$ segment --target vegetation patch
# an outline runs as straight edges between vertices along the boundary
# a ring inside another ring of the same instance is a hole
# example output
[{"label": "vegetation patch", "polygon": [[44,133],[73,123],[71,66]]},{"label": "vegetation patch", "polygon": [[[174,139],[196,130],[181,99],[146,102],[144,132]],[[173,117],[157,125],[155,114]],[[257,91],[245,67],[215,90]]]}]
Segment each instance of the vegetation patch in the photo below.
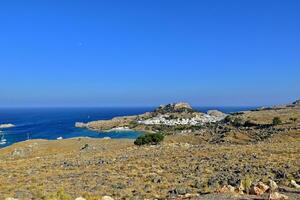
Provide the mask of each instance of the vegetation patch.
[{"label": "vegetation patch", "polygon": [[278,117],[274,117],[272,123],[274,126],[278,125],[282,123],[281,119]]},{"label": "vegetation patch", "polygon": [[139,146],[144,145],[156,145],[160,143],[164,139],[164,135],[160,133],[156,133],[152,134],[148,134],[140,136],[134,141],[134,144]]}]

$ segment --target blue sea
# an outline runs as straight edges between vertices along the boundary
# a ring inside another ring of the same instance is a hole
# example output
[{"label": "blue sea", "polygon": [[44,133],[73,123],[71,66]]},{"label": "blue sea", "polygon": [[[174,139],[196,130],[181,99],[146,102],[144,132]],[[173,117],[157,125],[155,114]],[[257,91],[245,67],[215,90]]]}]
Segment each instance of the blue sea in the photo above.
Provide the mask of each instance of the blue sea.
[{"label": "blue sea", "polygon": [[[0,108],[0,124],[11,123],[17,126],[16,127],[1,130],[5,132],[5,139],[7,139],[7,143],[0,146],[0,148],[22,141],[29,139],[47,139],[52,140],[60,137],[64,138],[83,137],[99,138],[108,137],[113,139],[118,138],[124,138],[133,139],[139,136],[141,133],[133,131],[126,131],[118,132],[114,131],[110,132],[97,132],[74,127],[75,122],[87,122],[95,120],[99,120],[110,119],[117,116],[121,116],[141,114],[148,111],[152,111],[155,109],[150,107],[143,108]],[[197,110],[204,112],[211,109],[217,109],[226,113],[252,109],[254,107],[198,107]]]}]

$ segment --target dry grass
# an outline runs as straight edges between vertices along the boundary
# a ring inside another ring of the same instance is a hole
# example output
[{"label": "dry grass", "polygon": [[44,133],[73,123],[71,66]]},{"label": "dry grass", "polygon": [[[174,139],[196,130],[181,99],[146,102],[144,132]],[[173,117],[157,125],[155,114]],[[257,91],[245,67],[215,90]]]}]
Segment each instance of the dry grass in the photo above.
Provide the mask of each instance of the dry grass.
[{"label": "dry grass", "polygon": [[[63,189],[74,198],[87,193],[97,196],[109,195],[119,199],[123,197],[142,196],[143,198],[166,197],[169,190],[176,188],[183,188],[188,189],[190,193],[197,193],[205,190],[214,191],[214,185],[208,185],[208,181],[220,174],[230,176],[233,171],[240,170],[235,176],[243,178],[249,173],[254,181],[275,176],[274,170],[285,170],[288,179],[293,177],[292,173],[300,169],[300,140],[299,133],[294,133],[294,137],[276,138],[271,141],[253,145],[210,145],[197,136],[190,135],[176,136],[168,136],[162,146],[151,146],[135,147],[132,140],[74,139],[54,141],[34,140],[13,145],[0,151],[0,199],[10,196],[22,199],[28,199],[34,197],[40,199],[44,196],[55,195]],[[19,155],[15,155],[16,149],[24,151]],[[203,188],[195,187],[196,182],[202,184]],[[249,167],[250,173],[246,171]]]},{"label": "dry grass", "polygon": [[276,109],[272,110],[263,110],[259,111],[247,112],[241,116],[244,120],[245,121],[249,120],[258,124],[271,124],[274,117],[279,117],[283,123],[296,123],[290,118],[296,118],[298,122],[299,120],[300,122],[300,107],[297,107],[293,108]]}]

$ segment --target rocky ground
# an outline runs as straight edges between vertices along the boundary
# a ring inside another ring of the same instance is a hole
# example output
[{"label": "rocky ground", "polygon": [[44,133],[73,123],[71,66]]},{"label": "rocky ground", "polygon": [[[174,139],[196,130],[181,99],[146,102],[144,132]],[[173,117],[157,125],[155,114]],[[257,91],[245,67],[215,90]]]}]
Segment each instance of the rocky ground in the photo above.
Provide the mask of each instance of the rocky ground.
[{"label": "rocky ground", "polygon": [[293,189],[290,184],[291,179],[300,182],[300,132],[275,137],[270,140],[255,144],[244,145],[220,144],[210,144],[202,140],[200,136],[191,134],[171,136],[167,136],[164,142],[157,146],[146,146],[138,147],[134,145],[132,140],[111,140],[80,138],[54,141],[36,140],[22,142],[0,150],[0,199],[11,197],[22,199],[47,199],[50,195],[62,190],[73,198],[89,194],[100,198],[105,195],[111,196],[115,199],[185,199],[209,199],[266,199],[266,193],[262,197],[256,196],[240,195],[236,193],[215,193],[225,185],[239,186],[241,181],[249,179],[254,183],[261,181],[266,183],[272,178],[280,187],[280,191],[291,199],[300,199],[300,189]]}]

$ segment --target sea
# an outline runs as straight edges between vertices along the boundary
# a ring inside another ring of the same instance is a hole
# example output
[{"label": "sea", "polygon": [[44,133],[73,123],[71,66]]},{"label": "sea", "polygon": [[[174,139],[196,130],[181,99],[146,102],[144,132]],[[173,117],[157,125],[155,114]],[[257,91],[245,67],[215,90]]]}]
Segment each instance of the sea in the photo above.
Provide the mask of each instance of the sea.
[{"label": "sea", "polygon": [[[31,139],[42,139],[55,140],[61,137],[64,139],[68,138],[81,137],[101,138],[108,137],[115,139],[125,138],[128,139],[134,139],[141,135],[141,132],[131,131],[122,131],[100,132],[93,131],[86,129],[78,128],[74,127],[76,122],[87,122],[97,120],[106,120],[114,117],[141,114],[149,111],[153,111],[155,107],[141,107],[137,108],[0,108],[0,124],[12,123],[16,126],[12,128],[2,129],[6,143],[4,144],[0,144],[0,148],[6,147],[15,143]],[[194,109],[202,112],[206,112],[212,109],[216,109],[226,113],[255,109],[255,107],[198,107]]]}]

